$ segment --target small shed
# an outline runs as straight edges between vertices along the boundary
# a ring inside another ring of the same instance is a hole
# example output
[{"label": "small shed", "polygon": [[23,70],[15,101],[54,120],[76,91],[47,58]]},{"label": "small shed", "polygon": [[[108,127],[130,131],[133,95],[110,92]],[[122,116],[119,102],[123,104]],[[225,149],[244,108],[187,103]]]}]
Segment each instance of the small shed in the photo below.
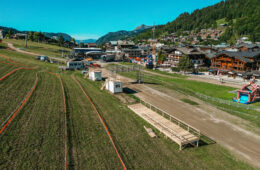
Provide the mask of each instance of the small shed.
[{"label": "small shed", "polygon": [[102,79],[102,72],[100,71],[91,71],[89,74],[89,78],[94,81],[101,81]]},{"label": "small shed", "polygon": [[112,93],[115,93],[113,94],[118,93],[122,93],[123,91],[123,83],[119,81],[118,81],[111,80],[107,81],[106,85],[106,89]]}]

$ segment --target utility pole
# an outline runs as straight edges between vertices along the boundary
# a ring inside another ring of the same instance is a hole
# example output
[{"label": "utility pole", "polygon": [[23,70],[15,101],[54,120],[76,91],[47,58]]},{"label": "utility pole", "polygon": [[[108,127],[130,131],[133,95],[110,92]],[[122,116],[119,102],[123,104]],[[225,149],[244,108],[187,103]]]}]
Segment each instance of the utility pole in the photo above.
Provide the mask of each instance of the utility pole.
[{"label": "utility pole", "polygon": [[153,33],[153,55],[152,53],[153,58],[153,62],[154,68],[153,68],[154,70],[157,65],[156,53],[155,42],[155,31],[156,27],[155,29],[155,24],[154,22]]},{"label": "utility pole", "polygon": [[27,48],[27,44],[28,34],[26,34],[25,37],[25,48]]},{"label": "utility pole", "polygon": [[155,41],[155,23],[154,21],[153,32],[153,41]]}]

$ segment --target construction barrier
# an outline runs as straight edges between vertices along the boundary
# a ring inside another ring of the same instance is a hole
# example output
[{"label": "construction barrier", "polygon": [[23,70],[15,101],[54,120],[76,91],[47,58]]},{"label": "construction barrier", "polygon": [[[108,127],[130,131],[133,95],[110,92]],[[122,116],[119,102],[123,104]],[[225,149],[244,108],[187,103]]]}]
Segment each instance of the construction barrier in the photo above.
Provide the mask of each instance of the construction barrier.
[{"label": "construction barrier", "polygon": [[107,126],[106,126],[105,122],[98,111],[96,107],[89,96],[87,94],[77,79],[73,76],[72,77],[76,82],[82,91],[83,93],[87,98],[91,104],[93,108],[98,115],[98,116],[106,131],[108,136],[109,137],[115,151],[122,165],[124,170],[126,170],[126,167],[116,147],[112,137],[111,136]]},{"label": "construction barrier", "polygon": [[27,101],[28,101],[35,89],[37,85],[38,81],[38,76],[36,73],[36,78],[35,82],[33,86],[29,92],[26,96],[25,98],[14,112],[10,114],[10,116],[8,118],[1,126],[2,127],[0,131],[0,136],[3,132],[15,117],[18,113],[23,107]]}]

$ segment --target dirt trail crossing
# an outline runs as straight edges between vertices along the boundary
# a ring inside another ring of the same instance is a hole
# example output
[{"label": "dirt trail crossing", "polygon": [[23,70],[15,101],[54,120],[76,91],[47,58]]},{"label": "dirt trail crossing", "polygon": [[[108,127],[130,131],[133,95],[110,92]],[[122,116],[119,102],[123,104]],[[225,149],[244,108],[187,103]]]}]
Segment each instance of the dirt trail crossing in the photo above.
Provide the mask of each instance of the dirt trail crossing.
[{"label": "dirt trail crossing", "polygon": [[[5,42],[10,49],[11,47],[11,49],[24,54],[27,54],[35,56],[41,56],[44,54],[39,54],[32,52],[25,51],[15,47],[12,43],[6,42]],[[68,61],[65,59],[54,57],[50,57],[48,58],[61,62],[65,63],[64,62],[66,63]]]}]

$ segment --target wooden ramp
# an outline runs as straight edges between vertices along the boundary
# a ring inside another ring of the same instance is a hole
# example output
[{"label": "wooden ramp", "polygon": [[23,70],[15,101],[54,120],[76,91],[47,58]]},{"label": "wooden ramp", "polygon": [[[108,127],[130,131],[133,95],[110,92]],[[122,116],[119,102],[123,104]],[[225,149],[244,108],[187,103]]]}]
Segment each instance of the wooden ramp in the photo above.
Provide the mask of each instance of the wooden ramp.
[{"label": "wooden ramp", "polygon": [[193,146],[198,146],[198,145],[200,137],[198,134],[197,136],[189,132],[190,126],[186,126],[189,128],[186,130],[179,125],[181,124],[176,124],[174,123],[170,120],[162,116],[140,103],[136,104],[127,106],[138,115],[148,122],[149,123],[156,128],[167,137],[174,141],[175,142],[180,146],[180,150],[182,150],[183,146],[183,145],[190,144],[195,145]]}]

